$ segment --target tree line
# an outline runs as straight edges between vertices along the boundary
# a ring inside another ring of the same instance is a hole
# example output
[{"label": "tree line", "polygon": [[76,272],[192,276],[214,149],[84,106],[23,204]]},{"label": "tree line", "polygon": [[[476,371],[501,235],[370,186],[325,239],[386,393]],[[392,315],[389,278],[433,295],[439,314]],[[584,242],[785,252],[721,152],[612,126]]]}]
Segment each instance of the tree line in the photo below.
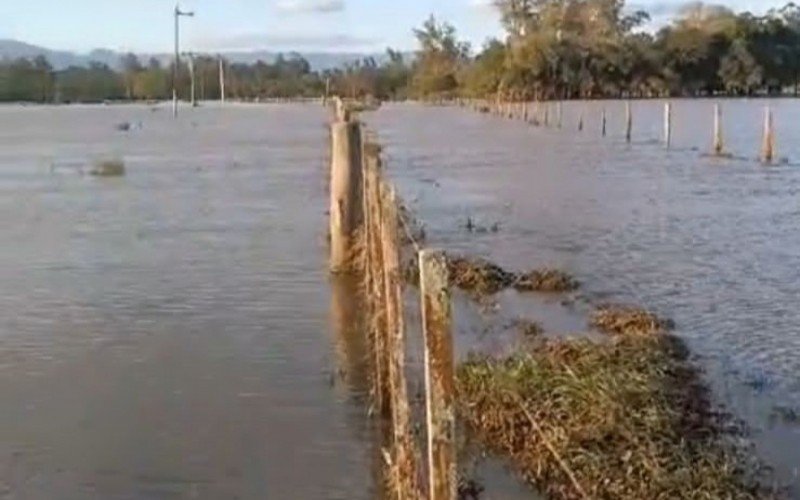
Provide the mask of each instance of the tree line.
[{"label": "tree line", "polygon": [[[96,102],[120,100],[162,100],[171,98],[175,67],[173,63],[164,66],[156,57],[144,63],[134,53],[122,56],[117,70],[100,63],[91,63],[86,67],[71,67],[56,72],[44,57],[0,61],[0,101],[49,103]],[[321,75],[312,71],[309,63],[298,55],[291,53],[288,57],[280,54],[272,64],[259,61],[251,65],[223,61],[227,96],[234,99],[274,98],[281,97],[318,97],[324,91],[325,85]],[[180,95],[185,98],[190,96],[192,70],[194,72],[196,97],[201,100],[221,98],[220,63],[217,57],[199,55],[181,58],[176,85]]]},{"label": "tree line", "polygon": [[[308,62],[298,54],[281,55],[273,63],[257,62],[253,64],[226,63],[226,93],[232,98],[317,97],[327,92],[353,98],[373,97],[383,99],[472,97],[477,98],[550,99],[718,95],[797,94],[800,89],[800,8],[792,2],[759,16],[697,1],[685,5],[666,26],[653,33],[644,29],[651,17],[646,11],[628,11],[623,0],[492,0],[502,19],[505,37],[487,41],[478,52],[459,38],[455,26],[431,17],[414,32],[419,47],[412,58],[390,48],[383,58],[368,57],[333,70],[313,71]],[[143,64],[134,54],[124,55],[117,71],[99,63],[55,72],[43,57],[0,62],[0,101],[68,102],[125,99],[157,100],[171,98],[173,64],[164,66],[155,58]],[[215,99],[220,96],[219,63],[215,57],[197,56],[192,59],[198,99]],[[179,68],[177,84],[181,96],[189,96],[190,72],[185,57]]]},{"label": "tree line", "polygon": [[494,5],[500,12],[506,35],[505,40],[490,40],[476,56],[470,56],[469,46],[457,39],[455,28],[432,18],[415,32],[420,45],[412,86],[418,96],[448,95],[476,97],[499,96],[512,98],[545,99],[676,96],[777,94],[787,92],[797,95],[800,76],[800,8],[792,2],[758,17],[748,12],[737,13],[726,7],[695,2],[684,5],[670,23],[654,33],[642,29],[651,18],[646,11],[627,12],[624,0],[494,0]]}]

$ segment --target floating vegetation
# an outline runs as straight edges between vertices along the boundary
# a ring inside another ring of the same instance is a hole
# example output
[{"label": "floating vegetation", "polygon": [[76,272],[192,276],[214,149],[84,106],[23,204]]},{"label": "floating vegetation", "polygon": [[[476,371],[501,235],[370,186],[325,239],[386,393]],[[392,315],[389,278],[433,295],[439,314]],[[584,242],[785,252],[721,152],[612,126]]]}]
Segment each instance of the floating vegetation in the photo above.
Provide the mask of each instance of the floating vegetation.
[{"label": "floating vegetation", "polygon": [[481,296],[492,295],[509,288],[513,288],[521,292],[548,292],[553,293],[574,291],[579,287],[579,283],[565,272],[551,269],[536,270],[525,273],[513,273],[505,270],[495,264],[483,259],[473,259],[450,256],[449,261],[449,268],[451,285],[468,292]]},{"label": "floating vegetation", "polygon": [[[609,324],[610,341],[597,343],[587,339],[541,340],[530,351],[500,360],[483,357],[471,359],[458,369],[457,381],[460,415],[486,448],[509,459],[527,480],[552,499],[606,498],[611,499],[700,498],[763,498],[766,494],[759,484],[763,470],[743,449],[734,445],[734,435],[726,434],[725,417],[712,410],[707,388],[702,384],[698,371],[688,362],[687,351],[676,338],[657,328],[654,314],[623,314]],[[610,311],[601,317],[611,318]]]},{"label": "floating vegetation", "polygon": [[613,334],[636,335],[654,335],[664,330],[672,329],[674,325],[670,321],[662,319],[652,313],[637,307],[617,305],[606,305],[597,309],[591,319],[591,325],[604,333]]},{"label": "floating vegetation", "polygon": [[122,160],[115,159],[113,160],[104,160],[97,162],[89,172],[90,175],[100,177],[120,177],[125,175],[126,171],[124,163]]},{"label": "floating vegetation", "polygon": [[535,270],[528,273],[518,275],[513,287],[518,291],[527,292],[568,292],[573,291],[579,288],[579,283],[573,277],[562,271],[553,269],[545,269],[541,270]]},{"label": "floating vegetation", "polygon": [[479,295],[493,295],[512,286],[516,279],[515,275],[486,260],[480,259],[471,259],[459,257],[449,257],[448,264],[451,286]]}]

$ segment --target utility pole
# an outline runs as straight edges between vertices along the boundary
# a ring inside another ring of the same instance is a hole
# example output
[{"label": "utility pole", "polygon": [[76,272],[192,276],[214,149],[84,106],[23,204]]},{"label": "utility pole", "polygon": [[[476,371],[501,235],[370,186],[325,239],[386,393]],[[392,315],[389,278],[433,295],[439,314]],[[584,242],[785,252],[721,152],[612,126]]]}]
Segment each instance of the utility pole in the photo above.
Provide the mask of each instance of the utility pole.
[{"label": "utility pole", "polygon": [[225,80],[224,69],[224,61],[222,56],[220,54],[219,59],[219,69],[220,91],[220,101],[223,105],[226,100]]},{"label": "utility pole", "polygon": [[173,73],[173,115],[176,119],[178,115],[178,94],[177,89],[179,74],[180,57],[179,28],[179,23],[180,17],[193,17],[195,12],[185,12],[180,10],[179,4],[176,4],[174,12],[174,24],[175,46],[175,53]]}]

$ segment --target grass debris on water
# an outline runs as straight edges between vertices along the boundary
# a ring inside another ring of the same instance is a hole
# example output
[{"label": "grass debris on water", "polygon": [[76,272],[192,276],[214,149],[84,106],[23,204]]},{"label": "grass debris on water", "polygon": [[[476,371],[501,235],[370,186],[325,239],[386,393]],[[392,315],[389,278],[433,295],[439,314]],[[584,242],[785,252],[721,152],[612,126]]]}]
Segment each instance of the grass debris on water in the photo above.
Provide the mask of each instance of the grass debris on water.
[{"label": "grass debris on water", "polygon": [[478,259],[455,256],[449,256],[448,260],[451,285],[460,289],[480,296],[493,295],[509,288],[513,288],[521,292],[546,292],[553,293],[574,291],[579,287],[579,283],[572,277],[563,271],[548,269],[535,270],[525,273],[518,273],[510,272],[495,264],[484,259]]},{"label": "grass debris on water", "polygon": [[760,467],[725,431],[725,417],[714,411],[698,371],[690,364],[683,343],[662,328],[667,323],[646,312],[632,308],[618,308],[616,317],[608,310],[600,310],[594,322],[610,335],[606,342],[594,342],[588,339],[550,340],[543,338],[531,349],[502,360],[474,357],[459,367],[457,380],[460,415],[484,447],[510,460],[523,476],[548,498],[655,499],[659,498],[742,499],[770,497],[759,485]]}]

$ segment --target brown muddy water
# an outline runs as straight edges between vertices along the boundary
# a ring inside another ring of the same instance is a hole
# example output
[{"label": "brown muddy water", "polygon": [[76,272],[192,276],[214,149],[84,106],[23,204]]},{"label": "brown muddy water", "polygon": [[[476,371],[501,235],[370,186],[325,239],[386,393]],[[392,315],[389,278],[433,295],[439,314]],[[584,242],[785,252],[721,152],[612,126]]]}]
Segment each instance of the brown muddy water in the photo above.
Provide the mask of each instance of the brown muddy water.
[{"label": "brown muddy water", "polygon": [[[765,101],[723,101],[726,148],[735,158],[720,159],[704,156],[712,144],[713,102],[701,100],[675,101],[673,147],[669,152],[660,145],[663,101],[635,102],[633,144],[625,144],[623,102],[569,103],[564,107],[563,129],[543,129],[462,109],[391,105],[366,118],[385,144],[389,168],[409,206],[425,224],[430,245],[486,257],[513,271],[552,266],[568,271],[584,284],[581,294],[575,299],[502,297],[500,303],[507,318],[521,316],[537,320],[553,334],[585,331],[585,314],[595,304],[607,301],[640,304],[676,321],[677,333],[688,342],[714,391],[715,401],[747,424],[759,455],[773,468],[780,483],[792,485],[791,495],[800,499],[800,310],[796,306],[800,291],[800,197],[800,101],[774,99],[778,154],[789,162],[768,168],[756,163]],[[459,331],[462,352],[472,349],[477,338],[483,350],[501,352],[515,346],[462,324]],[[607,107],[609,138],[600,138],[600,108]],[[579,114],[585,114],[584,132],[576,132]],[[466,231],[468,219],[481,230]]]},{"label": "brown muddy water", "polygon": [[[188,109],[173,123],[168,107],[0,107],[0,333],[0,499],[75,499],[242,498],[374,499],[373,473],[376,454],[363,400],[366,385],[360,365],[362,345],[341,326],[350,323],[346,297],[337,284],[333,304],[326,266],[326,224],[327,118],[321,106],[271,106]],[[123,158],[128,173],[123,179],[85,176],[97,160]],[[134,124],[128,133],[114,129],[121,121]]]}]

